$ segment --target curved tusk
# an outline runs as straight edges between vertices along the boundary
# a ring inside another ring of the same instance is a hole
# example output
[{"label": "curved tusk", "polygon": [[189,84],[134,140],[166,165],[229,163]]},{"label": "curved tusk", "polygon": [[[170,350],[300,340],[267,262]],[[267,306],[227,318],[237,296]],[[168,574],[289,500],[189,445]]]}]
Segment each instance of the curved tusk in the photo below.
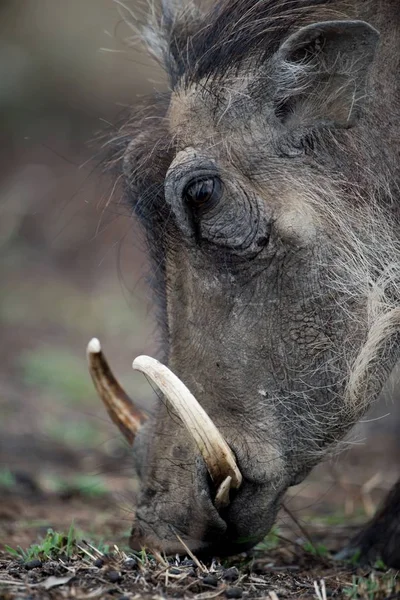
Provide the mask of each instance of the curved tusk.
[{"label": "curved tusk", "polygon": [[222,485],[222,491],[218,490],[217,495],[226,506],[229,501],[229,487],[239,488],[242,482],[242,476],[237,465],[234,454],[211,419],[182,381],[167,368],[158,361],[148,356],[138,356],[133,363],[133,369],[140,371],[149,377],[160,389],[177,413],[194,440],[205,462],[212,480],[219,489]]},{"label": "curved tusk", "polygon": [[229,495],[232,482],[231,476],[227,476],[225,480],[221,483],[217,491],[215,499],[215,505],[218,510],[225,507],[229,505],[230,501]]},{"label": "curved tusk", "polygon": [[119,428],[127,440],[129,444],[133,444],[134,439],[143,422],[148,418],[144,412],[137,408],[115,378],[101,349],[100,341],[94,337],[89,343],[87,347],[87,356],[90,373],[95,387],[101,399],[105,405],[108,413],[111,419]]}]

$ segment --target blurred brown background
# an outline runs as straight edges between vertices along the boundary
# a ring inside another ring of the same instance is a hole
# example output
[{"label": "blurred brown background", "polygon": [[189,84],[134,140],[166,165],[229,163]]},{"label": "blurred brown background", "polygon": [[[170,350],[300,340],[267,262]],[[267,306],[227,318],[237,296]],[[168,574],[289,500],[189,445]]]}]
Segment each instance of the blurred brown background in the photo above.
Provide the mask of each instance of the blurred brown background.
[{"label": "blurred brown background", "polygon": [[[85,490],[101,490],[113,475],[112,490],[130,488],[116,480],[130,473],[128,452],[96,397],[86,369],[85,348],[90,337],[98,336],[119,378],[143,405],[150,402],[152,391],[142,376],[133,374],[130,363],[137,354],[155,352],[150,296],[142,278],[147,269],[142,240],[128,209],[121,202],[112,182],[102,175],[95,139],[98,132],[118,122],[122,113],[155,88],[163,87],[163,75],[146,55],[131,46],[135,33],[125,21],[130,11],[112,0],[2,0],[0,4],[0,124],[1,147],[0,176],[0,248],[1,252],[0,345],[0,487],[21,482],[30,489],[38,485],[53,492],[64,488],[64,479]],[[376,407],[371,424],[361,426],[357,435],[362,444],[318,471],[293,494],[302,515],[311,507],[325,506],[350,513],[373,511],[375,496],[379,498],[397,477],[399,424],[393,404]],[[142,13],[136,2],[127,2],[129,10]],[[9,535],[23,535],[16,522]],[[76,508],[66,520],[76,517]],[[20,514],[30,514],[24,506]],[[367,488],[368,502],[363,499]]]},{"label": "blurred brown background", "polygon": [[[0,463],[11,469],[29,464],[56,471],[68,459],[75,468],[89,450],[113,451],[113,438],[117,437],[95,395],[86,369],[85,348],[90,337],[99,336],[122,382],[138,391],[139,401],[147,402],[151,391],[142,379],[131,372],[131,361],[139,353],[153,351],[153,328],[149,308],[150,304],[143,280],[145,269],[142,242],[134,222],[99,164],[99,146],[93,141],[99,132],[109,129],[140,99],[162,83],[162,75],[145,54],[131,47],[134,33],[126,22],[130,12],[112,0],[2,0],[0,8],[0,129],[2,152],[0,166],[0,236],[2,293],[0,302],[1,353],[0,374],[1,382]],[[138,10],[137,2],[128,6]]]}]

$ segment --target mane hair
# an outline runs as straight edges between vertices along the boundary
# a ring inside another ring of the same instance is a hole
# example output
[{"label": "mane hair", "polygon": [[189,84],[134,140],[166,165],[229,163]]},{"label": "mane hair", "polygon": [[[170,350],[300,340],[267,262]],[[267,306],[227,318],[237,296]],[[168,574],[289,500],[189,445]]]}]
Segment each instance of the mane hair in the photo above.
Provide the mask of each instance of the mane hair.
[{"label": "mane hair", "polygon": [[177,7],[175,2],[163,2],[158,11],[154,9],[152,21],[143,29],[143,38],[150,50],[165,67],[169,76],[172,88],[182,85],[186,86],[206,80],[208,82],[222,78],[230,71],[237,72],[244,62],[253,61],[255,67],[276,52],[283,40],[294,30],[306,24],[317,21],[343,18],[347,17],[334,8],[335,0],[220,0],[202,15],[193,4],[186,2]]}]

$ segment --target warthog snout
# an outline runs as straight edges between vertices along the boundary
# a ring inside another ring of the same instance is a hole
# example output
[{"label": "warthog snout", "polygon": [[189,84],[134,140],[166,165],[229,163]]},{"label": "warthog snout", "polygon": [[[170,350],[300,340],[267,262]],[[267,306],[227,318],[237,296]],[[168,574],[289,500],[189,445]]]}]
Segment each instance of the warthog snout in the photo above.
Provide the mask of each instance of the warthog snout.
[{"label": "warthog snout", "polygon": [[213,498],[215,491],[200,461],[188,503],[185,492],[182,496],[182,504],[172,501],[173,509],[170,502],[169,491],[174,495],[173,489],[166,490],[165,498],[158,489],[155,496],[153,485],[143,488],[131,534],[130,545],[135,551],[145,547],[162,550],[168,554],[186,554],[186,547],[201,557],[222,556],[236,554],[248,550],[265,537],[265,532],[271,528],[276,516],[280,495],[276,497],[275,490],[244,480],[239,490],[231,492],[231,500],[228,506],[217,509]]},{"label": "warthog snout", "polygon": [[[144,546],[157,547],[169,552],[178,552],[183,550],[185,544],[198,551],[206,551],[209,547],[222,553],[232,553],[232,548],[236,546],[238,551],[242,551],[254,545],[256,537],[249,531],[249,536],[238,535],[235,524],[240,514],[240,507],[248,495],[254,503],[255,491],[250,483],[246,483],[245,492],[241,493],[243,478],[237,463],[235,455],[216,426],[182,381],[156,359],[141,355],[133,363],[133,368],[143,373],[155,383],[177,415],[195,443],[199,453],[196,463],[196,476],[193,484],[191,510],[193,521],[184,527],[179,512],[177,519],[169,513],[166,520],[163,519],[163,505],[168,505],[168,492],[160,494],[149,488],[143,488],[131,539],[131,546],[138,549]],[[102,352],[99,341],[95,338],[89,343],[87,351],[89,368],[95,386],[112,420],[119,428],[129,443],[133,444],[147,417],[144,412],[138,409],[116,380]]]}]

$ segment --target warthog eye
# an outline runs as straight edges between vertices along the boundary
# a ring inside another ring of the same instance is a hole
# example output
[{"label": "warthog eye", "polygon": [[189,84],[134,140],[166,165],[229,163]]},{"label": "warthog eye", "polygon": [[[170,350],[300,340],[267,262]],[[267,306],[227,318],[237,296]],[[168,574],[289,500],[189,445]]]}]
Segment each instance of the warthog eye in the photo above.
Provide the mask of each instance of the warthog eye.
[{"label": "warthog eye", "polygon": [[211,177],[209,178],[200,178],[189,182],[184,189],[183,193],[183,197],[186,202],[195,208],[204,209],[213,207],[220,199],[222,195],[222,184],[219,178],[215,177]]}]

